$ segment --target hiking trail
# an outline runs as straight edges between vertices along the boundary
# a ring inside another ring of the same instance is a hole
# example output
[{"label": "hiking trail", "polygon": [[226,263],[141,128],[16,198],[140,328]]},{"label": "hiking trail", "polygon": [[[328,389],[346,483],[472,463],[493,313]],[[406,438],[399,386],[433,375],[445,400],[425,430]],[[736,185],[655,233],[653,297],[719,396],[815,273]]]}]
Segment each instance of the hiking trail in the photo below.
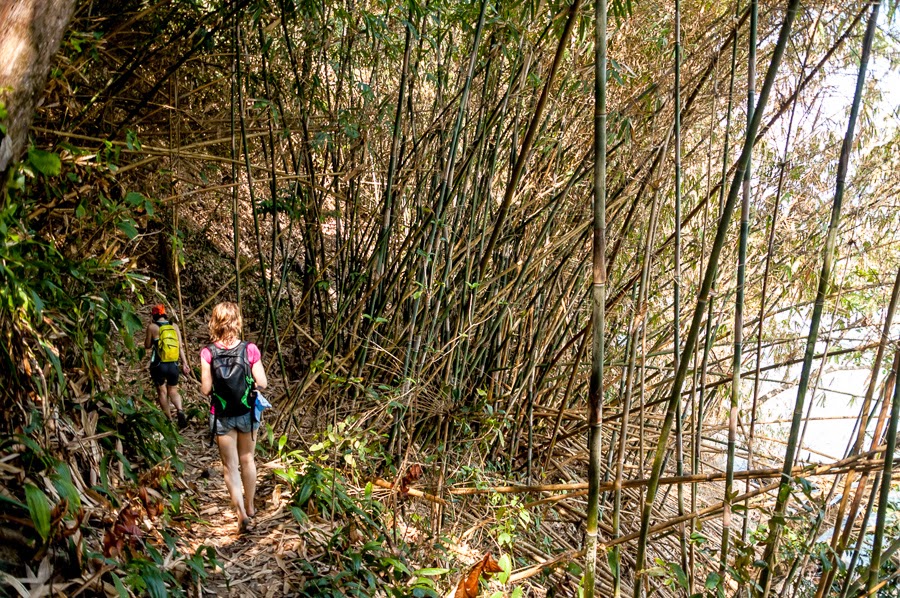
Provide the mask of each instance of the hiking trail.
[{"label": "hiking trail", "polygon": [[[214,547],[222,567],[209,572],[209,577],[198,583],[198,594],[207,595],[273,598],[290,594],[302,583],[303,574],[299,567],[307,559],[306,544],[301,535],[302,530],[289,509],[291,490],[274,472],[281,464],[277,461],[264,462],[257,453],[257,491],[255,503],[256,513],[249,530],[243,534],[238,534],[237,517],[231,504],[223,478],[222,467],[217,448],[208,446],[206,421],[193,420],[181,433],[183,440],[178,452],[186,467],[180,477],[186,488],[184,511],[195,516],[196,520],[189,516],[178,522],[184,532],[181,539],[189,554],[193,554],[204,545]],[[319,522],[327,527],[329,523]]]}]

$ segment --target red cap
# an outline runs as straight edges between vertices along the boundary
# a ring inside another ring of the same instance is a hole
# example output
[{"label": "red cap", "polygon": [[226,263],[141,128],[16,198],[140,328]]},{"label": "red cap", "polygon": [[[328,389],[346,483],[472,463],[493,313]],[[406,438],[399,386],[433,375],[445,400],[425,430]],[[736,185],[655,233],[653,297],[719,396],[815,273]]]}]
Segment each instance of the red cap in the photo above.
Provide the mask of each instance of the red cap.
[{"label": "red cap", "polygon": [[152,307],[151,314],[154,317],[166,314],[166,310],[164,304],[157,304]]}]

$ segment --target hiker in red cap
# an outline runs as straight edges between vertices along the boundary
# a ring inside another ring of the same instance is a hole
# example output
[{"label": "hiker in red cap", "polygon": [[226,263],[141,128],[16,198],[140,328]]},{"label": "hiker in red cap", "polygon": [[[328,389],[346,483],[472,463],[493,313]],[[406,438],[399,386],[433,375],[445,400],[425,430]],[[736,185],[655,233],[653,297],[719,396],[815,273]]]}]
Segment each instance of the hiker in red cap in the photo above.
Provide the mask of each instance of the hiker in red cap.
[{"label": "hiker in red cap", "polygon": [[151,350],[150,374],[158,393],[158,400],[161,408],[168,418],[172,418],[171,408],[175,406],[178,428],[184,428],[187,422],[182,405],[182,400],[178,391],[179,373],[179,362],[181,371],[188,375],[189,369],[180,332],[177,326],[167,319],[165,305],[157,304],[151,309],[151,322],[147,325],[145,340],[145,349]]}]

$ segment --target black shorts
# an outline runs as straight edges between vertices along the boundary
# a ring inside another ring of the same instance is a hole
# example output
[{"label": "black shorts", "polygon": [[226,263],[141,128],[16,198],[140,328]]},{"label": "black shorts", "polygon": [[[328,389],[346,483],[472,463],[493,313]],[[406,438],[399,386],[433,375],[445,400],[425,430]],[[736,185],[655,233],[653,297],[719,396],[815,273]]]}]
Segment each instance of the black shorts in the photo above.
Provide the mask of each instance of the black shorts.
[{"label": "black shorts", "polygon": [[161,386],[165,384],[173,387],[178,385],[180,374],[180,370],[177,362],[161,362],[156,364],[151,364],[150,369],[150,374],[153,381],[156,386]]}]

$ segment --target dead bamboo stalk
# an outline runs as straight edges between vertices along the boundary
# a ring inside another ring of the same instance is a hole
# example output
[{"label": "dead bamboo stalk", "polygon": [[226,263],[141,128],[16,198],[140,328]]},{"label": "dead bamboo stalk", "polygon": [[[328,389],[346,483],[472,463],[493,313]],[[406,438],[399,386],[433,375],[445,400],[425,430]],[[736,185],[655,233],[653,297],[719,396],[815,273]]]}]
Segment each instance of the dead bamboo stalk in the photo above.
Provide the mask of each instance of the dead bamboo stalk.
[{"label": "dead bamboo stalk", "polygon": [[[447,493],[457,496],[463,496],[487,494],[515,494],[577,490],[586,490],[589,484],[585,482],[563,484],[514,485],[479,488],[450,488]],[[847,465],[861,461],[884,450],[884,444],[867,452],[827,464],[820,465],[795,466],[792,470],[793,476],[805,473],[812,475],[829,475],[844,472]],[[720,481],[725,479],[725,472],[663,477],[659,479],[659,485],[669,485],[683,483],[696,483]],[[780,476],[783,468],[765,468],[753,470],[734,472],[735,479],[771,478]],[[625,480],[621,483],[621,488],[635,488],[645,486],[649,481],[648,477],[639,479]],[[861,466],[874,469],[883,465],[883,459],[865,460]],[[616,482],[609,482],[600,485],[601,493],[616,490]],[[854,470],[861,471],[859,465]]]}]

